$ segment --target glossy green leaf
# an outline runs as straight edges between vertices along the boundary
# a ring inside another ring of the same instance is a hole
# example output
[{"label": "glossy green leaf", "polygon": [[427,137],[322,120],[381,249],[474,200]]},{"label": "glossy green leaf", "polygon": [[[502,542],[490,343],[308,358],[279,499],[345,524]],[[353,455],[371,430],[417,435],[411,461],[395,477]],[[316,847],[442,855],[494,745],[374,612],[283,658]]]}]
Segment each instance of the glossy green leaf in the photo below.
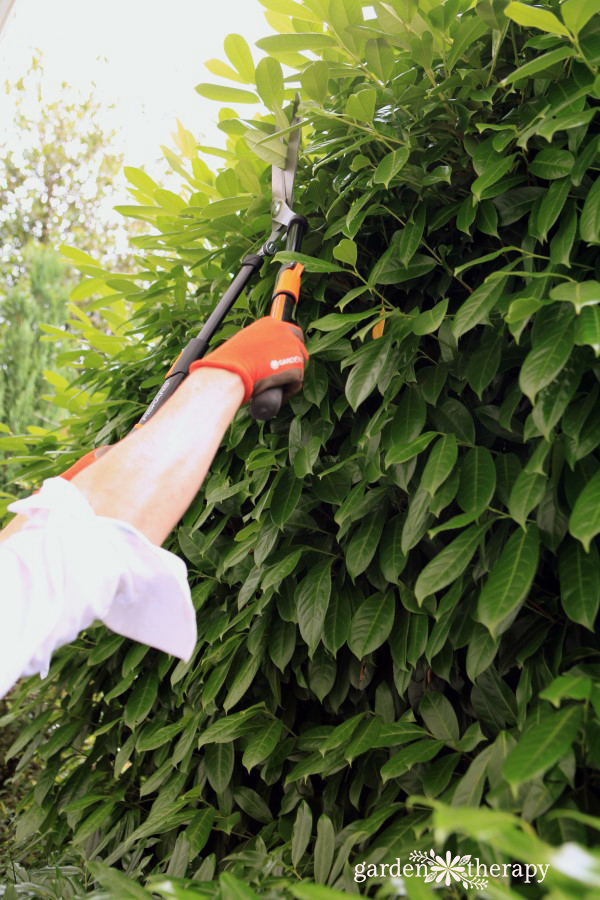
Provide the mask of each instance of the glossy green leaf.
[{"label": "glossy green leaf", "polygon": [[600,2],[597,0],[566,0],[561,5],[560,10],[562,19],[567,27],[573,34],[577,35],[592,17],[600,12]]},{"label": "glossy green leaf", "polygon": [[370,88],[366,88],[351,94],[346,104],[345,113],[349,118],[357,120],[361,122],[371,122],[375,111],[376,95],[375,91]]},{"label": "glossy green leaf", "polygon": [[442,749],[444,745],[442,741],[427,739],[414,742],[393,756],[383,766],[380,773],[384,783],[391,778],[397,777],[408,771],[415,765],[422,762],[427,762],[435,757]]},{"label": "glossy green leaf", "polygon": [[297,34],[282,34],[269,36],[256,41],[256,46],[262,50],[269,54],[290,53],[295,53],[306,50],[317,51],[328,47],[335,46],[335,41],[331,36],[321,33],[302,32]]},{"label": "glossy green leaf", "polygon": [[385,523],[385,510],[376,509],[365,518],[354,533],[347,546],[346,555],[346,567],[348,572],[353,579],[366,570],[373,558],[380,542]]},{"label": "glossy green leaf", "polygon": [[542,774],[561,759],[567,753],[578,732],[583,713],[581,706],[570,706],[556,713],[547,713],[539,723],[525,732],[520,738],[517,745],[510,753],[503,767],[503,775],[512,784],[516,785]]},{"label": "glossy green leaf", "polygon": [[387,189],[392,180],[407,162],[410,154],[409,148],[402,147],[386,155],[379,163],[373,177],[373,184],[383,184]]},{"label": "glossy green leaf", "polygon": [[307,272],[312,273],[324,273],[343,272],[344,268],[335,263],[300,253],[288,251],[279,251],[273,258],[275,262],[283,263],[294,262],[296,261],[301,263]]},{"label": "glossy green leaf", "polygon": [[228,34],[224,40],[224,49],[231,63],[246,83],[254,83],[255,71],[251,50],[243,36],[238,34]]},{"label": "glossy green leaf", "polygon": [[380,258],[371,271],[369,278],[369,283],[379,285],[397,285],[415,279],[422,278],[437,266],[435,259],[420,253],[415,253],[405,267],[394,254]]},{"label": "glossy green leaf", "polygon": [[413,440],[405,443],[392,444],[386,456],[386,465],[392,465],[406,462],[423,452],[438,435],[438,432],[425,432]]},{"label": "glossy green leaf", "polygon": [[565,150],[540,150],[536,155],[529,165],[529,171],[538,177],[548,180],[552,180],[564,177],[570,173],[574,164],[574,159],[573,154]]},{"label": "glossy green leaf", "polygon": [[454,470],[458,456],[458,448],[455,434],[448,434],[440,437],[431,450],[420,483],[420,487],[429,493],[432,498],[440,486]]},{"label": "glossy green leaf", "polygon": [[385,523],[379,547],[379,563],[382,574],[387,581],[392,584],[398,584],[398,580],[407,562],[406,557],[402,551],[401,538],[404,521],[402,515],[397,515],[392,520]]},{"label": "glossy green leaf", "polygon": [[234,749],[232,743],[214,743],[207,746],[205,752],[205,757],[206,775],[211,786],[216,793],[221,794],[228,786],[232,777],[234,762]]},{"label": "glossy green leaf", "polygon": [[565,177],[552,182],[545,195],[541,201],[538,214],[538,225],[537,230],[540,240],[545,241],[547,237],[548,232],[556,222],[567,200],[571,187],[571,182],[569,178]]},{"label": "glossy green leaf", "polygon": [[354,267],[356,265],[358,248],[354,241],[347,239],[342,239],[339,243],[333,250],[334,257],[340,261]]},{"label": "glossy green leaf", "polygon": [[329,67],[327,62],[323,60],[319,60],[312,63],[303,70],[301,78],[301,82],[302,88],[309,98],[321,104],[327,95],[329,72]]},{"label": "glossy green leaf", "polygon": [[489,314],[500,300],[503,294],[505,286],[505,279],[489,279],[476,288],[455,315],[452,328],[452,333],[457,340],[464,334],[479,324],[487,322]]},{"label": "glossy green leaf", "polygon": [[458,504],[464,512],[479,516],[488,505],[494,493],[496,485],[496,472],[493,459],[489,451],[482,447],[477,447],[468,451],[462,462],[459,489],[456,497]]},{"label": "glossy green leaf", "polygon": [[193,853],[198,854],[205,846],[210,836],[215,815],[215,810],[211,807],[207,807],[194,815],[184,833]]},{"label": "glossy green leaf", "polygon": [[512,487],[508,501],[508,508],[512,518],[525,528],[528,515],[540,502],[545,492],[546,484],[546,478],[541,474],[534,472],[529,472],[524,469],[517,477]]},{"label": "glossy green leaf", "polygon": [[451,73],[453,69],[467,50],[472,48],[474,43],[487,31],[487,26],[476,16],[468,17],[464,16],[458,23],[458,27],[453,36],[452,46],[446,62],[448,73]]},{"label": "glossy green leaf", "polygon": [[591,541],[600,531],[600,472],[597,472],[578,495],[569,520],[569,531],[572,536],[581,542],[586,552],[589,552]]},{"label": "glossy green leaf", "polygon": [[385,369],[389,358],[390,346],[389,342],[384,340],[373,340],[368,348],[368,352],[363,354],[360,359],[352,368],[346,382],[345,392],[352,409],[356,411],[372,392],[376,385],[380,376]]},{"label": "glossy green leaf", "polygon": [[233,741],[236,737],[256,731],[256,719],[259,712],[258,707],[251,707],[242,711],[220,719],[201,731],[198,741],[198,749],[209,743],[224,743]]},{"label": "glossy green leaf", "polygon": [[379,593],[367,598],[357,609],[352,619],[348,644],[351,650],[357,658],[361,659],[382,645],[389,635],[393,625],[395,609],[394,597],[392,593]]},{"label": "glossy green leaf", "polygon": [[491,664],[496,655],[498,648],[498,641],[484,627],[477,627],[474,630],[467,649],[466,667],[467,675],[472,682],[475,682],[479,675],[487,669]]},{"label": "glossy green leaf", "polygon": [[568,360],[573,346],[574,338],[573,323],[558,319],[545,329],[542,339],[531,349],[522,365],[519,378],[519,384],[522,390],[534,404],[538,392],[552,382],[562,369]]},{"label": "glossy green leaf", "polygon": [[296,627],[294,623],[277,619],[273,625],[270,632],[270,638],[268,647],[270,658],[280,671],[283,671],[290,660],[293,654],[296,644]]},{"label": "glossy green leaf", "polygon": [[257,900],[258,895],[250,886],[230,872],[222,872],[219,878],[219,885],[221,897],[225,900]]},{"label": "glossy green leaf", "polygon": [[397,254],[402,266],[407,267],[412,259],[421,243],[425,226],[426,212],[425,205],[421,204],[413,213],[411,219],[401,231],[395,245]]},{"label": "glossy green leaf", "polygon": [[510,2],[504,11],[507,16],[520,25],[532,26],[546,32],[554,34],[568,36],[568,31],[556,16],[547,10],[519,2]]},{"label": "glossy green leaf", "polygon": [[274,523],[277,527],[282,528],[295,510],[302,491],[302,483],[291,470],[287,470],[279,481],[273,494],[271,505],[271,517]]},{"label": "glossy green leaf", "polygon": [[158,680],[155,674],[148,675],[141,673],[136,681],[132,692],[129,696],[124,712],[124,720],[129,727],[133,730],[147,717],[155,702],[158,691]]},{"label": "glossy green leaf", "polygon": [[595,244],[600,242],[600,178],[597,178],[592,186],[587,193],[580,218],[579,227],[581,238],[591,244]]},{"label": "glossy green leaf", "polygon": [[540,698],[551,702],[556,708],[560,707],[561,700],[566,698],[571,699],[584,700],[588,700],[592,692],[592,682],[591,678],[579,675],[565,675],[555,678],[540,694]]},{"label": "glossy green leaf", "polygon": [[258,103],[258,97],[252,92],[237,88],[221,86],[207,83],[197,84],[195,90],[202,96],[208,99],[226,103]]},{"label": "glossy green leaf", "polygon": [[580,346],[590,346],[593,350],[596,357],[600,356],[600,308],[596,306],[584,308],[575,323],[575,343]]},{"label": "glossy green leaf", "polygon": [[432,735],[438,740],[446,742],[459,741],[459,728],[456,714],[448,698],[443,694],[436,691],[428,691],[422,698],[419,708],[419,712]]},{"label": "glossy green leaf", "polygon": [[477,617],[489,630],[494,637],[505,630],[512,622],[519,608],[527,597],[537,569],[540,542],[538,530],[535,525],[530,525],[526,530],[518,529],[508,540],[481,591],[477,605]]},{"label": "glossy green leaf", "polygon": [[298,620],[301,636],[308,646],[311,656],[322,637],[323,628],[331,594],[331,571],[332,561],[327,559],[315,564],[300,584],[296,594],[296,604]]},{"label": "glossy green leaf", "polygon": [[461,575],[471,560],[478,546],[489,526],[489,522],[478,525],[474,525],[466,529],[422,569],[418,577],[415,587],[415,595],[419,604],[429,595],[450,584]]},{"label": "glossy green leaf", "polygon": [[561,549],[559,559],[559,566],[561,597],[561,604],[569,619],[580,624],[593,631],[594,625],[600,602],[600,559],[595,545],[590,545],[590,550],[586,553],[578,542],[574,541],[565,544]]},{"label": "glossy green leaf", "polygon": [[326,814],[322,814],[317,821],[317,836],[314,849],[314,875],[315,881],[322,884],[325,884],[332,866],[335,843],[335,832],[333,824],[330,818]]},{"label": "glossy green leaf", "polygon": [[503,79],[502,84],[509,84],[522,78],[530,77],[553,66],[557,63],[574,56],[575,52],[572,47],[563,46],[536,57],[523,65],[516,69]]},{"label": "glossy green leaf", "polygon": [[233,791],[234,799],[238,806],[252,819],[263,824],[269,824],[273,819],[271,812],[264,799],[252,789],[247,787],[238,787]]},{"label": "glossy green leaf", "polygon": [[414,320],[412,329],[414,334],[419,335],[425,335],[436,331],[443,321],[447,311],[448,305],[448,300],[443,300],[432,309],[419,314]]},{"label": "glossy green leaf", "polygon": [[346,643],[350,631],[351,615],[351,611],[347,597],[338,592],[334,592],[329,604],[324,622],[322,639],[325,647],[335,656],[340,648]]},{"label": "glossy green leaf", "polygon": [[292,863],[295,867],[302,857],[309,843],[311,836],[313,820],[311,810],[307,803],[303,800],[300,804],[296,815],[292,831]]},{"label": "glossy green leaf", "polygon": [[550,295],[552,299],[572,303],[578,315],[585,307],[592,306],[596,306],[600,301],[600,283],[594,280],[587,280],[574,283],[564,283],[552,289]]},{"label": "glossy green leaf", "polygon": [[471,186],[472,193],[477,200],[480,200],[484,192],[495,184],[511,170],[515,163],[517,156],[515,153],[506,157],[495,160],[493,165],[490,165],[488,169],[473,182]]},{"label": "glossy green leaf", "polygon": [[274,720],[260,729],[254,737],[248,743],[244,752],[242,761],[245,768],[249,771],[255,766],[265,761],[271,754],[279,742],[282,730],[282,723],[276,720]]},{"label": "glossy green leaf", "polygon": [[258,64],[256,68],[255,79],[257,91],[262,101],[268,109],[278,109],[282,107],[284,96],[284,84],[283,75],[280,63],[270,57],[264,57]]}]

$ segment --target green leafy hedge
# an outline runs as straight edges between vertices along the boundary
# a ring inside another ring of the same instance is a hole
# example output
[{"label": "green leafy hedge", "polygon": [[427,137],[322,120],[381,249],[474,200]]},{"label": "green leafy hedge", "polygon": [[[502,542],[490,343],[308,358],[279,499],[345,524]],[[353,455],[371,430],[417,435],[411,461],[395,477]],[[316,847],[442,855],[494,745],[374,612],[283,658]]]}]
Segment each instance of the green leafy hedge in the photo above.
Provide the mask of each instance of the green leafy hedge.
[{"label": "green leafy hedge", "polygon": [[[229,85],[199,84],[199,93],[229,105],[218,114],[227,149],[203,148],[180,126],[177,153],[164,151],[182,183],[178,193],[161,188],[140,170],[126,169],[135,203],[121,210],[154,226],[138,239],[138,274],[113,276],[77,250],[67,251],[86,277],[75,292],[113,331],[82,321],[58,360],[81,365],[79,384],[58,386],[56,401],[70,409],[71,447],[48,460],[53,436],[29,436],[21,447],[24,483],[58,471],[91,445],[121,438],[136,421],[181,345],[196,333],[246,252],[259,246],[270,227],[270,162],[283,160],[287,102],[301,89],[305,148],[297,176],[296,206],[311,222],[302,258],[307,270],[298,314],[311,354],[304,391],[272,423],[261,427],[240,412],[201,492],[169,545],[187,560],[201,638],[188,665],[98,628],[58,654],[47,683],[26,685],[13,697],[11,714],[23,727],[12,753],[43,761],[45,772],[17,819],[15,849],[59,860],[98,860],[139,880],[153,874],[196,878],[197,896],[316,896],[298,878],[356,892],[355,862],[382,863],[434,846],[484,861],[553,862],[545,885],[513,883],[514,895],[591,896],[599,881],[600,855],[583,850],[597,843],[600,689],[595,621],[600,597],[599,341],[600,337],[599,16],[592,0],[534,7],[495,0],[433,2],[333,0],[261,0],[275,33],[257,43],[267,55],[256,65],[243,37],[230,35],[224,44],[229,63],[211,60],[207,68]],[[259,280],[232,312],[221,338],[267,310],[277,266],[266,264]],[[554,850],[566,842],[580,844],[579,870]],[[215,175],[202,159],[208,154],[221,159]],[[99,880],[118,876],[95,864]],[[254,114],[259,97],[270,113]]]}]

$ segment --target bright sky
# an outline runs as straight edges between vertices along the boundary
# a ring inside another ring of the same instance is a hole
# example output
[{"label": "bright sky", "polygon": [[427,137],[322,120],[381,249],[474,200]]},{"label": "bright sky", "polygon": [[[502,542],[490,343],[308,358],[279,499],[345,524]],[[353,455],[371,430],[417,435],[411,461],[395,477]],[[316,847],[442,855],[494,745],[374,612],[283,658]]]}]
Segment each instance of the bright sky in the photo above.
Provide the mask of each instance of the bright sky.
[{"label": "bright sky", "polygon": [[[178,119],[203,143],[224,146],[225,136],[215,125],[219,104],[202,98],[194,91],[194,86],[201,81],[217,81],[203,65],[208,58],[226,59],[223,49],[223,39],[230,31],[242,34],[251,46],[258,39],[272,32],[265,20],[259,0],[16,0],[14,10],[0,41],[0,83],[20,76],[26,71],[35,47],[43,51],[49,101],[64,81],[85,91],[95,82],[97,98],[108,106],[115,103],[115,109],[106,113],[105,125],[115,127],[119,131],[118,148],[124,153],[125,164],[143,167],[152,172],[162,144],[174,147],[171,135]],[[5,92],[0,90],[0,137],[10,136],[11,124]],[[255,50],[256,62],[262,55]]]}]

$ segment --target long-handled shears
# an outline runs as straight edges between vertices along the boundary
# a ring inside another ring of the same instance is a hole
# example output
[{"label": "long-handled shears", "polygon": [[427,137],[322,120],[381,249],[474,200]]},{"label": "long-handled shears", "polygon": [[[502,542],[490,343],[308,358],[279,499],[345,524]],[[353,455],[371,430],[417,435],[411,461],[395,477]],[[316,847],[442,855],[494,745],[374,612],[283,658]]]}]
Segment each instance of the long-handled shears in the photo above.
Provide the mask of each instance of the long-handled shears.
[{"label": "long-handled shears", "polygon": [[[283,234],[287,233],[286,250],[299,251],[307,225],[306,219],[293,211],[294,184],[299,154],[301,132],[298,127],[291,131],[288,142],[285,167],[272,166],[272,230],[270,236],[257,253],[247,255],[242,261],[240,270],[197,336],[191,340],[181,353],[169,371],[161,387],[140,420],[139,425],[146,423],[175,391],[187,376],[191,363],[203,357],[208,349],[209,343],[225,317],[255,272],[261,268],[264,258],[274,255],[279,248],[278,243]],[[291,321],[299,295],[303,266],[298,263],[288,263],[281,267],[273,294],[270,316],[285,321]],[[251,400],[250,411],[254,418],[262,420],[270,419],[278,413],[282,399],[282,388],[270,388]],[[299,100],[298,94],[293,105],[291,127],[301,123],[297,113]]]},{"label": "long-handled shears", "polygon": [[[206,355],[211,339],[255,272],[261,268],[264,259],[276,254],[281,237],[286,233],[286,250],[299,252],[308,224],[306,219],[293,211],[293,193],[301,139],[300,128],[300,118],[296,115],[300,98],[297,94],[292,111],[291,128],[284,168],[272,165],[272,230],[270,236],[257,253],[247,255],[242,261],[241,268],[211,314],[196,338],[192,339],[180,354],[166,376],[164,382],[135,428],[140,427],[148,421],[176,390],[188,374],[190,364]],[[281,266],[272,297],[270,316],[284,321],[291,321],[298,301],[303,265],[293,262]],[[258,395],[250,402],[250,412],[255,419],[266,420],[273,418],[279,410],[282,400],[282,388],[271,388]],[[63,478],[70,479],[101,456],[110,447],[104,446],[90,451],[62,474]]]}]

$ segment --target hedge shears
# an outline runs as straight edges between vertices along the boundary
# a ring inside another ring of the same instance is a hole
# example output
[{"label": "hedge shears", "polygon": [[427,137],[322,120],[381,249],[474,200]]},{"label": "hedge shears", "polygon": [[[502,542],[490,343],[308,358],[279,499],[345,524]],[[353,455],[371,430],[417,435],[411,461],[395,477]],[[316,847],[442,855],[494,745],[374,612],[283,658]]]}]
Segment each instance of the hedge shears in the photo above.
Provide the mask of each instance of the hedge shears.
[{"label": "hedge shears", "polygon": [[[286,235],[286,250],[298,252],[308,226],[307,219],[293,211],[294,184],[301,142],[300,119],[297,114],[300,97],[298,93],[293,104],[290,131],[284,167],[272,165],[272,232],[259,250],[244,257],[239,271],[207,320],[197,337],[193,338],[181,352],[167,373],[164,381],[135,428],[143,426],[173,394],[188,375],[190,365],[204,356],[215,333],[254,274],[259,271],[265,258],[269,258],[277,252],[281,238]],[[284,263],[279,271],[271,300],[270,316],[283,321],[292,321],[299,296],[303,267],[299,262]],[[269,420],[278,413],[282,400],[282,388],[273,387],[257,395],[250,403],[250,413],[256,420]],[[105,452],[108,446],[93,449],[61,475],[69,480]]]},{"label": "hedge shears", "polygon": [[[186,378],[191,364],[205,355],[213,336],[255,272],[259,271],[264,259],[276,254],[281,236],[286,233],[286,250],[299,251],[308,224],[305,218],[293,211],[294,184],[299,154],[301,134],[297,110],[300,97],[296,95],[292,111],[291,129],[284,168],[272,165],[272,230],[270,236],[257,253],[247,255],[242,261],[240,270],[199,333],[182,351],[167,374],[161,387],[138,424],[142,425],[150,419]],[[298,300],[303,266],[295,262],[283,264],[279,272],[271,301],[270,317],[291,322]],[[258,395],[250,404],[250,411],[255,419],[267,420],[277,415],[282,401],[282,388],[271,388]]]}]

